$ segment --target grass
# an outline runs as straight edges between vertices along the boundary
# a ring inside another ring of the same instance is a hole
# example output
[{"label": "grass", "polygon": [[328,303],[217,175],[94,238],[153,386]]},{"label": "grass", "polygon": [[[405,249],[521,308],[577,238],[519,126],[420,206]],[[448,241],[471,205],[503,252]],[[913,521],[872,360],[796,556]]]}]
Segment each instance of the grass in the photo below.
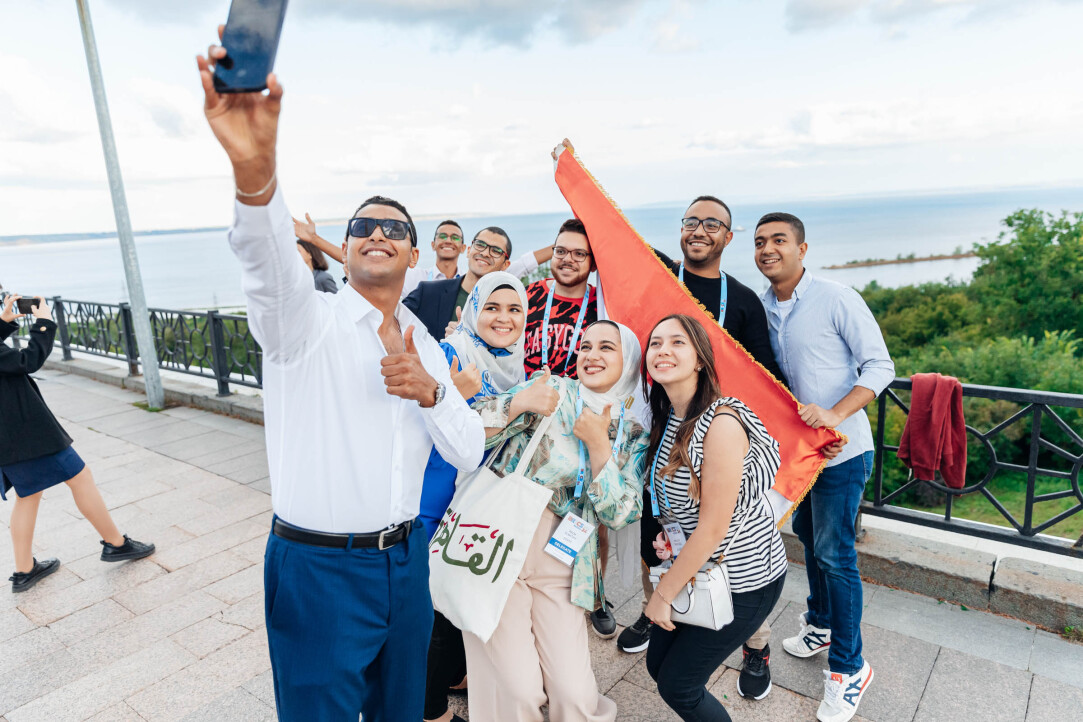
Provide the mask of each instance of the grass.
[{"label": "grass", "polygon": [[[988,488],[1000,502],[1019,522],[1023,523],[1026,498],[1026,475],[1015,473],[1001,473],[990,482]],[[983,494],[975,492],[954,499],[952,507],[952,517],[991,524],[1011,528],[1008,522]],[[1035,526],[1079,504],[1079,500],[1074,496],[1055,500],[1036,503],[1032,523]],[[1077,540],[1083,532],[1083,510],[1048,529],[1042,533]],[[1049,478],[1039,478],[1036,482],[1035,494],[1050,493],[1068,488],[1068,482]],[[905,504],[911,508],[943,514],[945,506],[925,507],[912,504]]]},{"label": "grass", "polygon": [[1069,626],[1064,628],[1061,636],[1069,641],[1083,643],[1083,628],[1077,627]]}]

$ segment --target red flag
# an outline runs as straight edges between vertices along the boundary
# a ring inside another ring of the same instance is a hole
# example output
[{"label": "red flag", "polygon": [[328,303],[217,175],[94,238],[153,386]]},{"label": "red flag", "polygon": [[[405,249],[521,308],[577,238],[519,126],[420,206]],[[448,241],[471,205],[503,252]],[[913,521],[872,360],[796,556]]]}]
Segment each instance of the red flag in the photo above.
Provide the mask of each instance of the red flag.
[{"label": "red flag", "polygon": [[845,437],[832,429],[811,429],[799,418],[799,404],[794,396],[720,326],[709,311],[699,304],[655,254],[600,185],[582,165],[569,145],[557,158],[556,182],[574,213],[585,225],[603,289],[606,311],[611,318],[635,331],[645,351],[649,333],[658,320],[673,313],[685,314],[701,320],[710,337],[716,358],[716,372],[723,395],[736,397],[749,406],[780,445],[781,464],[773,489],[792,504],[782,515],[780,526],[792,512],[792,506],[804,498],[827,462],[819,450]]}]

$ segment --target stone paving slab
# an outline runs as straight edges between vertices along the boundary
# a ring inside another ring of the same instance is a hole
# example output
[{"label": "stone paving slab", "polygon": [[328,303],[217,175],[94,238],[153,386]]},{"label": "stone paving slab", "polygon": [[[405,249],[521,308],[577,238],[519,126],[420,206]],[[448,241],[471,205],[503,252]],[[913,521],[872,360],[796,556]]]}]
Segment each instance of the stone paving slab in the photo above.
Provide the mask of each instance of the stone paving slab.
[{"label": "stone paving slab", "polygon": [[[274,720],[274,698],[263,618],[262,563],[270,512],[262,427],[200,410],[174,407],[154,415],[131,406],[142,398],[132,392],[49,371],[41,383],[44,394],[90,465],[119,525],[134,536],[158,543],[158,554],[144,561],[114,565],[100,563],[98,537],[75,507],[66,487],[48,490],[42,507],[35,547],[37,556],[59,555],[65,566],[24,595],[0,594],[0,657],[9,663],[0,680],[0,720],[34,720]],[[1083,720],[1083,648],[1023,623],[871,584],[863,584],[865,652],[878,672],[857,718],[885,722],[944,719]],[[780,640],[794,633],[808,592],[802,566],[791,565],[781,600],[771,614],[773,692],[759,703],[736,696],[739,650],[713,673],[708,689],[722,700],[735,720],[813,720],[819,701],[825,657],[799,661],[783,653]],[[675,720],[645,670],[644,655],[619,653],[613,641],[590,636],[590,651],[599,688],[618,703],[618,720]],[[617,562],[610,561],[605,587],[621,627],[638,619],[642,594],[637,576],[630,585],[621,584]],[[464,696],[452,696],[451,708],[469,720]],[[7,526],[11,504],[0,504],[0,526]]]}]

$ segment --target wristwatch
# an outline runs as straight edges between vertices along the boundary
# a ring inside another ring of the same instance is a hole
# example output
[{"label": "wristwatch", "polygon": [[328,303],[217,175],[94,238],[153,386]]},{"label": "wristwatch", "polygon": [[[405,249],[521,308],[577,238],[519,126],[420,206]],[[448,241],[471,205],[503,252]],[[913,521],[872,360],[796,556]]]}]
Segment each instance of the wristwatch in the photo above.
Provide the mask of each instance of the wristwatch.
[{"label": "wristwatch", "polygon": [[441,383],[437,381],[437,388],[436,388],[433,406],[438,405],[444,399],[445,395],[445,386]]}]

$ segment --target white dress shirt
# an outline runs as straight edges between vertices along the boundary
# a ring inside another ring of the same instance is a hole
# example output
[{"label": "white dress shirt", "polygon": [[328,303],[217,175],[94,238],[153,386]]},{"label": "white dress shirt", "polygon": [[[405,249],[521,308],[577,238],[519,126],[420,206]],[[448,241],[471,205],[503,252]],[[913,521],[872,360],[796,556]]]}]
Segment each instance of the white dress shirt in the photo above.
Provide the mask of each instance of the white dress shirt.
[{"label": "white dress shirt", "polygon": [[279,186],[267,207],[235,204],[235,222],[229,233],[230,246],[240,262],[251,331],[263,350],[264,415],[273,509],[282,520],[302,528],[333,533],[373,532],[418,516],[425,467],[433,445],[453,466],[467,471],[481,464],[485,437],[481,420],[455,390],[444,355],[418,319],[400,303],[394,312],[403,330],[414,326],[413,338],[425,369],[447,390],[443,401],[430,409],[387,393],[379,362],[387,354],[378,335],[382,314],[349,284],[337,294],[322,294],[314,290],[311,274],[296,251],[291,217]]}]

